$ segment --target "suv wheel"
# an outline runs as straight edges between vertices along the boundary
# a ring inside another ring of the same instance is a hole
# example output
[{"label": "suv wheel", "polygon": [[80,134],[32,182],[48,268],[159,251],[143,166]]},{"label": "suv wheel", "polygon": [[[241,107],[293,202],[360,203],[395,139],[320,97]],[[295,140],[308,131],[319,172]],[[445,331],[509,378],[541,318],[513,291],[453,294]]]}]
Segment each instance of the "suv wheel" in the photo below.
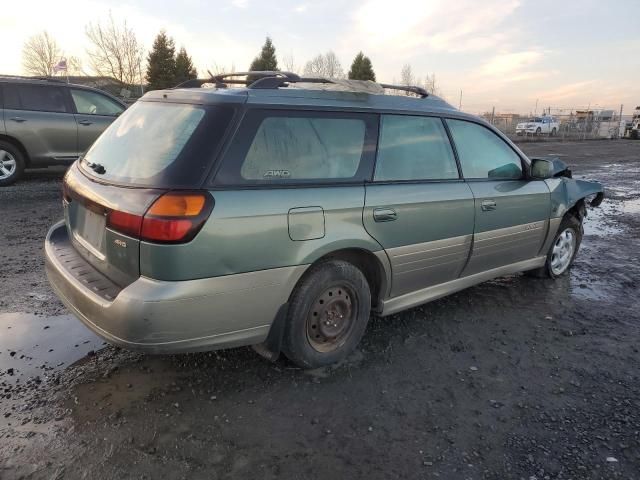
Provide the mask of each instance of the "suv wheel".
[{"label": "suv wheel", "polygon": [[305,275],[292,294],[283,345],[283,350],[288,358],[302,368],[315,368],[325,366],[342,360],[353,351],[363,335],[368,322],[371,306],[371,294],[367,280],[360,270],[348,262],[330,259],[311,268]]},{"label": "suv wheel", "polygon": [[566,274],[569,270],[579,249],[583,234],[583,228],[579,219],[572,215],[568,215],[563,219],[547,254],[545,265],[538,269],[527,272],[534,276],[552,278],[556,278]]},{"label": "suv wheel", "polygon": [[538,127],[535,132],[536,137],[537,136],[540,136],[541,134],[541,127]]},{"label": "suv wheel", "polygon": [[552,136],[552,137],[556,135],[556,128],[554,127],[551,131],[550,136]]},{"label": "suv wheel", "polygon": [[6,186],[12,184],[22,175],[24,168],[24,160],[22,154],[15,146],[8,142],[0,141],[0,186]]}]

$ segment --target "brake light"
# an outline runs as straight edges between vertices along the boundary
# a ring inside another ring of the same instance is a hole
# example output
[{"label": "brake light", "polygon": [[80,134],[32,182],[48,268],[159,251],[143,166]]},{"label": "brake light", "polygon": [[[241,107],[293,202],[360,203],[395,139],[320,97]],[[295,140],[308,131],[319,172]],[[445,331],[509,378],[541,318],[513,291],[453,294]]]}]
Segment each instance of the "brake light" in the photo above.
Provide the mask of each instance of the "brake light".
[{"label": "brake light", "polygon": [[142,216],[115,210],[111,210],[107,216],[107,226],[112,229],[131,237],[138,238],[140,234],[143,218]]},{"label": "brake light", "polygon": [[108,227],[126,235],[145,241],[160,243],[184,243],[193,239],[209,216],[213,207],[213,198],[206,192],[169,192],[156,199],[143,216],[115,210],[110,211],[107,217],[107,223]]}]

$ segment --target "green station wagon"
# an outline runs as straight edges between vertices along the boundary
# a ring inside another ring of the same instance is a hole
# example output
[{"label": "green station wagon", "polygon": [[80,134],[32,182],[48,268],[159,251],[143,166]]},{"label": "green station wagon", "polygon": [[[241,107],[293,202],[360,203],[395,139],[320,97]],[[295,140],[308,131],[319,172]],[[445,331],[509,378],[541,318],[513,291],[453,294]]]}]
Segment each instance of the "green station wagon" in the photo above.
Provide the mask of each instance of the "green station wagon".
[{"label": "green station wagon", "polygon": [[[595,207],[603,200],[601,184],[573,179],[565,164],[555,159],[529,159],[500,132],[477,117],[462,113],[421,88],[303,78],[284,72],[250,72],[190,81],[174,89],[150,92],[120,116],[66,173],[63,189],[64,220],[50,228],[45,243],[48,279],[62,300],[87,326],[113,344],[154,353],[186,352],[249,345],[271,359],[281,352],[301,367],[318,367],[342,360],[357,346],[373,313],[385,317],[496,277],[526,271],[553,278],[567,272],[579,248],[587,200]],[[249,86],[227,89],[236,82]]]}]

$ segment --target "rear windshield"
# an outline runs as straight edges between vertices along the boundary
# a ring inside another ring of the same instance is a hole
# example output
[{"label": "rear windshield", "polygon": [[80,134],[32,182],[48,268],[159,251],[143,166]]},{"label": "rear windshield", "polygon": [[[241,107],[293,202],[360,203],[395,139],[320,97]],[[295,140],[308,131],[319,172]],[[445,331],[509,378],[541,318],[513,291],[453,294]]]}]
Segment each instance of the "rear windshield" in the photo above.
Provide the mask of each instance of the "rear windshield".
[{"label": "rear windshield", "polygon": [[91,147],[82,160],[82,168],[90,174],[108,182],[159,187],[196,187],[201,183],[232,117],[233,111],[228,107],[150,102],[137,102],[112,123]]}]

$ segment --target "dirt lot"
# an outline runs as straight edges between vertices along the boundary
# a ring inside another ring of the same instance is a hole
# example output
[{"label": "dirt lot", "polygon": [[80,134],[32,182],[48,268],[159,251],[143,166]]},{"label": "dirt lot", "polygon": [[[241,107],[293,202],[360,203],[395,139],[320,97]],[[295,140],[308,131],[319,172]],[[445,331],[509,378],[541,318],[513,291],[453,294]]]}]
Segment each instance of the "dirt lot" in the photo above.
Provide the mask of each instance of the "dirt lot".
[{"label": "dirt lot", "polygon": [[522,146],[531,155],[557,154],[571,165],[577,177],[600,179],[610,194],[601,209],[590,211],[583,246],[570,276],[554,281],[515,276],[499,279],[387,319],[373,319],[360,348],[344,365],[305,373],[281,359],[273,365],[246,348],[214,353],[164,357],[141,356],[105,346],[68,314],[49,289],[43,271],[42,243],[47,227],[60,217],[60,171],[32,173],[18,185],[0,190],[0,285],[0,478],[340,478],[551,479],[640,478],[640,141],[596,141],[581,143],[537,143]]}]

